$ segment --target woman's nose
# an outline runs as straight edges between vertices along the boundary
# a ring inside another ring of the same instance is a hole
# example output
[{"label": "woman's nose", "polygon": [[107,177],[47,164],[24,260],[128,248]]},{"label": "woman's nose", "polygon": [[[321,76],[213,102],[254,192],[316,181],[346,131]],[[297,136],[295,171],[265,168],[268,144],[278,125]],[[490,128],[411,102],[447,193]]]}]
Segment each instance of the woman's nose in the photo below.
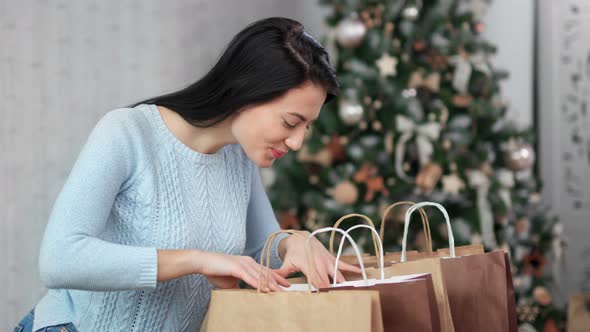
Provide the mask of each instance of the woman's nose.
[{"label": "woman's nose", "polygon": [[285,143],[290,150],[294,151],[298,151],[302,146],[304,140],[305,132],[305,128],[300,128],[302,129],[295,130],[285,141]]}]

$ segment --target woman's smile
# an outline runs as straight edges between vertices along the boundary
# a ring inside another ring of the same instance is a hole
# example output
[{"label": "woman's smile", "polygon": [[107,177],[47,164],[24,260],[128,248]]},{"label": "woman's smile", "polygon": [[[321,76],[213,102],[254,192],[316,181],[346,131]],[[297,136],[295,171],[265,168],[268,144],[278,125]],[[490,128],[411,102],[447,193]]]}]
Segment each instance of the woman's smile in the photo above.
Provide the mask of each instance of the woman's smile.
[{"label": "woman's smile", "polygon": [[277,149],[271,148],[271,152],[274,158],[277,159],[278,159],[285,155],[287,152],[282,151]]}]

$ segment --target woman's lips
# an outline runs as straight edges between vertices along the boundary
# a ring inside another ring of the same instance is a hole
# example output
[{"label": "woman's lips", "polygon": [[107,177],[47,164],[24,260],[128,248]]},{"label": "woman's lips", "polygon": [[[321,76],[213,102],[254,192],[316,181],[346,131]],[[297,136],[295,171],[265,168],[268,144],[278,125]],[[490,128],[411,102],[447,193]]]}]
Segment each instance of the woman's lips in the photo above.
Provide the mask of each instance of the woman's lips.
[{"label": "woman's lips", "polygon": [[273,148],[271,148],[271,152],[274,158],[276,159],[280,158],[286,154],[287,153]]}]

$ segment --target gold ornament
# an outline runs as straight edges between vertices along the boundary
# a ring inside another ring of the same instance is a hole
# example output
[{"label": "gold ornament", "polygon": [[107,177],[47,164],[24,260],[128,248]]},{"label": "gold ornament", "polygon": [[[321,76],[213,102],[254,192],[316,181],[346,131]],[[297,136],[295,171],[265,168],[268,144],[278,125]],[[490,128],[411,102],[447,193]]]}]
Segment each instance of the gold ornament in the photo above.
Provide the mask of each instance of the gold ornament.
[{"label": "gold ornament", "polygon": [[535,154],[534,150],[532,146],[526,143],[519,143],[511,142],[508,144],[508,148],[504,155],[504,159],[506,164],[514,171],[528,170],[534,165],[535,159]]},{"label": "gold ornament", "polygon": [[372,124],[373,129],[376,131],[381,131],[382,127],[382,126],[381,122],[377,121],[374,121]]},{"label": "gold ornament", "polygon": [[310,154],[308,146],[303,146],[297,155],[297,160],[301,162],[306,162],[315,163],[325,167],[331,166],[333,158],[332,154],[329,149],[324,148],[320,150],[314,154]]},{"label": "gold ornament", "polygon": [[279,214],[280,225],[281,229],[297,229],[297,230],[301,228],[300,225],[299,221],[296,216],[294,211],[292,210],[284,210],[286,211],[281,211]]},{"label": "gold ornament", "polygon": [[548,319],[545,323],[544,325],[543,332],[559,332],[559,330],[554,320],[550,319]]},{"label": "gold ornament", "polygon": [[316,175],[312,175],[309,177],[309,181],[310,183],[315,185],[316,184],[319,182],[319,177]]},{"label": "gold ornament", "polygon": [[494,172],[492,167],[490,163],[489,162],[485,162],[481,164],[480,169],[486,176],[490,177],[492,176]]},{"label": "gold ornament", "polygon": [[318,221],[318,215],[317,210],[313,209],[309,209],[306,214],[306,219],[304,223],[305,227],[309,230],[313,231],[318,229],[321,228],[320,224]]},{"label": "gold ornament", "polygon": [[348,205],[353,204],[357,201],[358,197],[358,190],[356,186],[352,182],[348,181],[342,181],[334,187],[328,190],[328,194],[333,197],[335,201],[339,203]]},{"label": "gold ornament", "polygon": [[485,25],[481,22],[479,22],[475,24],[474,23],[473,30],[476,34],[480,34],[484,31],[485,27]]},{"label": "gold ornament", "polygon": [[392,35],[395,26],[393,22],[388,22],[384,24],[383,34],[385,38],[386,39],[390,39]]},{"label": "gold ornament", "polygon": [[375,100],[373,103],[373,108],[377,110],[381,109],[382,105],[382,104],[381,100]]},{"label": "gold ornament", "polygon": [[410,77],[408,85],[409,88],[427,87],[430,90],[437,93],[440,89],[440,81],[441,77],[438,72],[434,72],[429,74],[425,77],[424,70],[420,69],[413,72]]},{"label": "gold ornament", "polygon": [[416,184],[419,189],[423,192],[428,194],[431,193],[434,188],[438,182],[442,174],[443,169],[440,165],[432,162],[421,169],[418,174],[416,180]]},{"label": "gold ornament", "polygon": [[385,150],[388,154],[392,154],[394,150],[394,144],[393,139],[394,141],[394,136],[392,131],[387,131],[384,138],[384,144]]},{"label": "gold ornament", "polygon": [[366,27],[370,29],[376,26],[380,26],[382,23],[382,19],[384,8],[385,7],[381,4],[378,5],[373,7],[369,7],[369,8],[361,12],[361,18]]},{"label": "gold ornament", "polygon": [[447,107],[443,105],[443,106],[441,109],[440,120],[439,118],[440,122],[441,125],[445,125],[447,123],[449,116],[449,111]]},{"label": "gold ornament", "polygon": [[445,70],[448,66],[448,57],[444,55],[440,54],[434,50],[430,50],[427,55],[426,60],[433,69],[438,71],[439,70]]},{"label": "gold ornament", "polygon": [[442,177],[443,187],[443,191],[449,193],[457,195],[461,190],[465,188],[465,184],[461,178],[455,173],[445,176]]},{"label": "gold ornament", "polygon": [[442,143],[442,145],[443,149],[448,151],[449,149],[450,151],[451,145],[451,141],[448,139],[444,139]]},{"label": "gold ornament", "polygon": [[527,234],[530,228],[530,223],[528,219],[526,218],[522,218],[518,220],[517,221],[515,225],[515,230],[517,234]]},{"label": "gold ornament", "polygon": [[383,177],[379,176],[377,167],[369,163],[364,163],[354,176],[354,181],[360,184],[364,184],[366,187],[366,193],[364,199],[366,201],[371,201],[374,197],[375,193],[380,192],[386,198],[389,194],[388,190],[385,187]]},{"label": "gold ornament", "polygon": [[458,107],[465,108],[471,105],[473,98],[472,96],[465,94],[459,94],[461,95],[457,95],[453,96],[452,101],[453,105],[457,106]]},{"label": "gold ornament", "polygon": [[544,306],[551,304],[552,300],[552,296],[549,291],[545,287],[539,286],[533,290],[533,298],[540,304]]},{"label": "gold ornament", "polygon": [[344,148],[342,144],[342,137],[336,136],[338,135],[333,135],[329,140],[325,147],[330,153],[331,157],[331,162],[336,162],[341,161],[346,159],[346,156]]},{"label": "gold ornament", "polygon": [[398,59],[395,57],[390,56],[388,53],[383,53],[380,58],[376,61],[376,64],[379,69],[380,75],[383,77],[392,76],[396,76],[397,72],[396,68],[398,63]]}]

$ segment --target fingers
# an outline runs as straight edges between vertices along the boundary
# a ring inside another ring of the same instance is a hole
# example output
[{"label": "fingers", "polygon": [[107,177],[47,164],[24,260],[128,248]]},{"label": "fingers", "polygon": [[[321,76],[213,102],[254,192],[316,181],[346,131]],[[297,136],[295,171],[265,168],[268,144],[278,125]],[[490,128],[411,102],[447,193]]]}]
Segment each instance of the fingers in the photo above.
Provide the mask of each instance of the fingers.
[{"label": "fingers", "polygon": [[[346,281],[346,280],[343,275],[340,271],[339,269],[336,274],[336,276],[335,278],[337,283],[342,283]],[[332,274],[332,278],[334,278],[334,277]],[[333,274],[333,272],[331,273]]]},{"label": "fingers", "polygon": [[[317,288],[328,287],[330,283],[326,284],[322,283],[320,276],[320,272],[316,269],[312,271],[308,269],[308,265],[304,264],[299,270],[305,275],[309,283],[310,283],[315,287]],[[313,265],[311,268],[314,269]],[[317,267],[317,262],[316,265]]]},{"label": "fingers", "polygon": [[297,269],[287,262],[284,262],[282,266],[279,269],[275,270],[274,271],[279,275],[283,277],[286,277],[292,273],[297,271]]},{"label": "fingers", "polygon": [[272,274],[273,272],[275,281],[280,285],[284,287],[288,287],[292,285],[290,283],[288,280],[275,270],[271,270],[271,272]]},{"label": "fingers", "polygon": [[319,288],[326,288],[330,286],[329,276],[330,276],[329,272],[328,272],[331,268],[326,265],[326,261],[324,260],[317,259],[316,262],[316,267],[317,273],[315,277],[316,278],[315,282],[319,285]]},{"label": "fingers", "polygon": [[249,280],[253,280],[254,284],[248,284],[257,290],[260,285],[260,290],[264,292],[275,291],[282,291],[280,285],[286,287],[290,286],[290,283],[283,277],[276,272],[265,267],[263,267],[261,271],[261,266],[250,257],[245,257],[244,260],[243,270],[246,276],[247,275]]},{"label": "fingers", "polygon": [[334,271],[335,259],[332,258],[328,259],[328,260],[326,269],[329,274],[330,278],[332,278],[332,280],[336,280],[336,283],[341,283],[346,281],[346,280],[343,275],[340,271],[340,265],[343,262],[339,262],[339,268],[337,272],[336,270],[336,276],[334,276]]},{"label": "fingers", "polygon": [[341,261],[339,263],[339,271],[343,271],[357,273],[362,273],[362,272],[361,268]]}]

